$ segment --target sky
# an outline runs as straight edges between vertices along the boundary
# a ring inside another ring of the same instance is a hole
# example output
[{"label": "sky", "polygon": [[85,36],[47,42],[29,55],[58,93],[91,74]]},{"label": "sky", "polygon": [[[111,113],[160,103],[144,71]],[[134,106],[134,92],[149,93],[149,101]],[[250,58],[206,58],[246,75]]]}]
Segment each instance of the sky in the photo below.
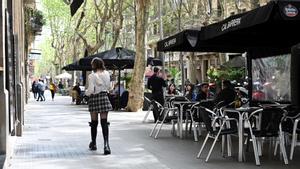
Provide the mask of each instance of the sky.
[{"label": "sky", "polygon": [[[43,26],[41,35],[38,36],[37,35],[33,44],[33,49],[40,49],[39,45],[43,43],[47,38],[51,36],[51,32],[49,27],[45,26]],[[36,2],[36,6],[38,10],[43,11],[42,3],[40,2],[43,0],[35,0]]]}]

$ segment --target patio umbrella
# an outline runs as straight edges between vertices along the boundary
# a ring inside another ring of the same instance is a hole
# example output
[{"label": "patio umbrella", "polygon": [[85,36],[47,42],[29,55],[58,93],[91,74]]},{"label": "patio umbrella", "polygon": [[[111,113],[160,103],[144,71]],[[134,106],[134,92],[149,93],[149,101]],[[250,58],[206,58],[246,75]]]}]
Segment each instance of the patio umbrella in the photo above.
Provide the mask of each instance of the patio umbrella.
[{"label": "patio umbrella", "polygon": [[90,64],[88,65],[81,65],[80,66],[79,61],[75,61],[75,62],[70,64],[63,67],[62,69],[68,71],[91,71],[92,69],[91,65]]},{"label": "patio umbrella", "polygon": [[72,77],[72,75],[66,72],[61,74],[60,74],[54,77],[57,79],[71,79]]},{"label": "patio umbrella", "polygon": [[[79,65],[84,66],[91,65],[91,61],[96,57],[101,58],[104,62],[107,69],[114,70],[118,70],[119,73],[118,82],[120,84],[121,78],[120,73],[121,75],[121,70],[126,69],[132,69],[134,66],[135,56],[135,52],[126,48],[118,47],[110,50],[109,50],[86,57],[79,60]],[[162,62],[160,62],[156,59],[148,59],[150,60],[146,62],[154,65],[152,66],[157,66],[162,65]],[[120,86],[119,87],[119,94],[120,92]]]},{"label": "patio umbrella", "polygon": [[[300,35],[300,1],[294,0],[283,0],[281,1],[271,1],[266,5],[244,13],[232,16],[222,21],[203,27],[196,33],[191,33],[189,36],[189,30],[186,30],[171,37],[158,42],[158,51],[179,51],[202,52],[242,53],[247,52],[247,64],[249,84],[251,86],[252,74],[251,70],[252,64],[252,59],[277,55],[291,52],[291,47],[299,43]],[[253,87],[249,86],[249,93],[252,93],[251,88]],[[188,41],[188,39],[192,39],[195,41]]]},{"label": "patio umbrella", "polygon": [[135,56],[135,52],[131,50],[124,48],[118,47],[110,50],[99,53],[83,58],[79,60],[79,65],[84,65],[82,66],[90,65],[92,60],[96,57],[101,58],[105,63],[105,67],[106,65],[107,69],[114,70],[118,70],[129,69],[133,68]]},{"label": "patio umbrella", "polygon": [[300,9],[300,2],[295,0],[285,0],[281,1],[272,1],[266,5],[244,13],[232,16],[220,22],[203,27],[200,34],[197,46],[201,51],[222,52],[238,52],[242,53],[250,50],[256,53],[250,57],[255,58],[268,56],[285,53],[290,53],[291,47],[299,42],[300,34],[299,30],[300,20],[300,14],[298,10]]},{"label": "patio umbrella", "polygon": [[147,65],[158,66],[162,66],[163,65],[161,60],[156,58],[150,57],[148,57],[147,60]]}]

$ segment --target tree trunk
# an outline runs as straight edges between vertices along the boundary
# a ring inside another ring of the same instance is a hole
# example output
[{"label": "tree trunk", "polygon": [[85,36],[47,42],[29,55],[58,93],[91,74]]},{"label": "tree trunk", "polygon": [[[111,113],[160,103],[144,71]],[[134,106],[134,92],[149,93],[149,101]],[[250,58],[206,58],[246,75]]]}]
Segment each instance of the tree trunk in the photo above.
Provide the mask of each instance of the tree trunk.
[{"label": "tree trunk", "polygon": [[145,46],[146,42],[145,38],[148,20],[148,10],[150,2],[151,1],[137,0],[136,1],[137,20],[136,31],[136,57],[134,67],[133,74],[130,85],[129,92],[129,99],[127,107],[127,111],[137,112],[141,107],[142,109],[144,97],[143,99],[144,93],[144,83],[145,61],[146,50]]},{"label": "tree trunk", "polygon": [[189,73],[188,77],[189,75],[188,79],[189,79],[191,83],[196,84],[197,80],[197,76],[195,75],[197,75],[197,71],[195,63],[195,57],[196,57],[194,53],[190,53],[188,61],[189,67]]}]

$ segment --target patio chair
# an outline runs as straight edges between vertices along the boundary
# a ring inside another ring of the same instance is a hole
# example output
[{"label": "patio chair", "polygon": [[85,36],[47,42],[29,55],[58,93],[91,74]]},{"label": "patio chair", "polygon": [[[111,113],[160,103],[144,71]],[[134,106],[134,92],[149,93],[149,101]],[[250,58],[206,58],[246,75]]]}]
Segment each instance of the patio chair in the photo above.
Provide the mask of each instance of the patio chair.
[{"label": "patio chair", "polygon": [[[183,96],[177,96],[169,99],[169,104],[167,105],[171,108],[175,108],[177,107],[180,112],[180,108],[177,104],[176,106],[175,103],[176,101],[183,102],[187,102],[188,104],[183,106],[183,120],[185,120],[186,128],[186,133],[187,135],[188,125],[189,123],[190,125],[190,131],[191,131],[193,124],[194,126],[193,130],[194,134],[194,140],[197,141],[198,141],[197,135],[196,126],[193,115],[196,110],[196,105],[197,107],[198,103],[194,103],[190,102],[190,101],[187,97]],[[178,122],[178,117],[179,119],[178,115],[176,120],[174,117],[172,121],[173,129],[173,133],[175,130],[175,123],[179,124],[178,125],[178,129],[180,124]]]},{"label": "patio chair", "polygon": [[194,137],[194,141],[198,142],[198,136],[201,136],[202,131],[201,133],[202,127],[200,126],[204,126],[204,122],[200,116],[199,108],[202,107],[208,108],[208,109],[212,110],[214,107],[214,102],[212,101],[201,101],[203,102],[194,103],[188,110],[187,108],[188,114],[188,121],[190,118],[190,130],[189,128],[190,134],[192,130],[193,131]]},{"label": "patio chair", "polygon": [[[269,139],[275,138],[280,144],[280,149],[282,153],[285,165],[286,164],[288,164],[287,157],[284,145],[284,141],[283,136],[280,131],[280,123],[286,112],[282,108],[276,107],[269,107],[267,108],[259,109],[251,113],[250,115],[246,114],[245,115],[244,119],[246,124],[245,125],[249,127],[245,129],[245,133],[247,133],[249,138],[253,139],[252,140],[253,149],[255,157],[256,165],[260,165],[260,161],[259,156],[262,155],[261,144],[262,144],[259,139],[260,138],[265,138],[263,139],[271,138]],[[259,117],[258,124],[257,121],[257,117]]]},{"label": "patio chair", "polygon": [[[284,117],[283,118],[280,125],[280,131],[282,136],[289,135],[290,135],[292,139],[291,143],[290,154],[289,159],[292,160],[293,158],[294,150],[296,146],[300,146],[300,142],[298,142],[297,137],[298,139],[298,134],[300,134],[300,122],[299,124],[300,118],[300,114],[298,111],[298,109],[290,111],[289,111],[287,115]],[[276,147],[274,153],[276,156],[278,143],[276,143]],[[283,140],[285,140],[284,138]]]},{"label": "patio chair", "polygon": [[150,111],[152,111],[154,107],[151,100],[149,98],[145,97],[144,96],[145,101],[146,101],[150,104],[148,109],[144,117],[142,122],[144,122],[142,123],[146,122],[147,119],[150,113]]},{"label": "patio chair", "polygon": [[[152,102],[153,106],[157,106],[160,111],[159,116],[163,118],[158,118],[158,119],[155,124],[155,125],[151,131],[150,136],[151,138],[155,132],[155,131],[159,124],[160,125],[154,137],[156,140],[157,138],[159,133],[162,128],[163,125],[166,119],[170,112],[173,112],[174,115],[174,112],[178,110],[177,108],[172,108],[164,106],[163,106],[159,103],[158,102],[153,100]],[[177,119],[177,116],[169,116],[169,119]],[[154,105],[155,104],[157,105]]]},{"label": "patio chair", "polygon": [[[238,132],[237,127],[227,126],[227,122],[234,121],[236,126],[237,126],[238,122],[237,119],[221,116],[217,114],[213,111],[204,107],[200,107],[200,114],[205,124],[208,133],[197,156],[199,159],[207,142],[209,138],[215,139],[214,140],[212,146],[211,146],[207,156],[205,162],[208,162],[209,159],[213,149],[216,143],[219,138],[219,136],[229,136]],[[231,146],[229,141],[227,139],[227,146],[228,150],[226,151],[231,151]],[[222,137],[222,151],[224,146],[225,137]],[[224,152],[223,150],[222,153]]]}]

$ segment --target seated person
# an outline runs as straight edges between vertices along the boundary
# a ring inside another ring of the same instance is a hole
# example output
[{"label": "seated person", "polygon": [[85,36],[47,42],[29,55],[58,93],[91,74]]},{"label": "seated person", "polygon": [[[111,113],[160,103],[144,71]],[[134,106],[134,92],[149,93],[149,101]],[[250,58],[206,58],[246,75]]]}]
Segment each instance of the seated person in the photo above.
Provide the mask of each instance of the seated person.
[{"label": "seated person", "polygon": [[196,101],[198,101],[207,100],[208,96],[209,88],[209,84],[207,83],[203,83],[200,85],[200,89],[199,92],[196,97]]},{"label": "seated person", "polygon": [[79,104],[81,100],[81,93],[82,93],[80,88],[80,84],[78,82],[73,88],[72,90],[74,91],[74,96],[72,96],[74,102],[75,100],[77,105],[78,104]]},{"label": "seated person", "polygon": [[[109,97],[111,103],[114,109],[123,108],[125,108],[127,105],[128,99],[129,98],[125,96],[128,95],[128,91],[125,88],[123,83],[122,82],[120,86],[119,85],[119,83],[116,83],[116,85],[114,87],[113,91],[112,91],[110,96]],[[119,92],[119,87],[120,87],[120,95]],[[120,99],[120,104],[119,101],[119,97]]]},{"label": "seated person", "polygon": [[[233,87],[233,86],[229,80],[224,80],[222,83],[222,89],[217,95],[214,101],[217,105],[219,108],[224,106],[232,108],[235,107],[235,104],[231,105],[235,100],[236,96],[236,93]],[[229,113],[231,114],[227,114],[229,118],[233,118],[237,119],[239,118],[237,114],[233,113]],[[237,127],[232,120],[231,122],[230,120],[230,125],[232,128],[236,128]]]},{"label": "seated person", "polygon": [[190,83],[191,84],[187,84],[186,86],[185,97],[191,101],[195,101],[194,90],[194,85]]},{"label": "seated person", "polygon": [[119,93],[119,97],[120,95],[120,98],[125,90],[124,85],[125,84],[121,83],[120,88],[120,94],[119,91],[119,83],[117,83],[114,87],[113,92],[112,90],[113,95],[114,93],[117,98],[117,94]]},{"label": "seated person", "polygon": [[176,89],[176,87],[174,83],[171,83],[168,87],[167,95],[178,95],[178,93]]},{"label": "seated person", "polygon": [[231,82],[228,80],[224,80],[222,83],[222,89],[217,95],[215,99],[215,103],[217,104],[221,102],[225,102],[220,106],[224,106],[228,105],[234,101],[235,101],[236,93],[233,87],[232,86]]}]

